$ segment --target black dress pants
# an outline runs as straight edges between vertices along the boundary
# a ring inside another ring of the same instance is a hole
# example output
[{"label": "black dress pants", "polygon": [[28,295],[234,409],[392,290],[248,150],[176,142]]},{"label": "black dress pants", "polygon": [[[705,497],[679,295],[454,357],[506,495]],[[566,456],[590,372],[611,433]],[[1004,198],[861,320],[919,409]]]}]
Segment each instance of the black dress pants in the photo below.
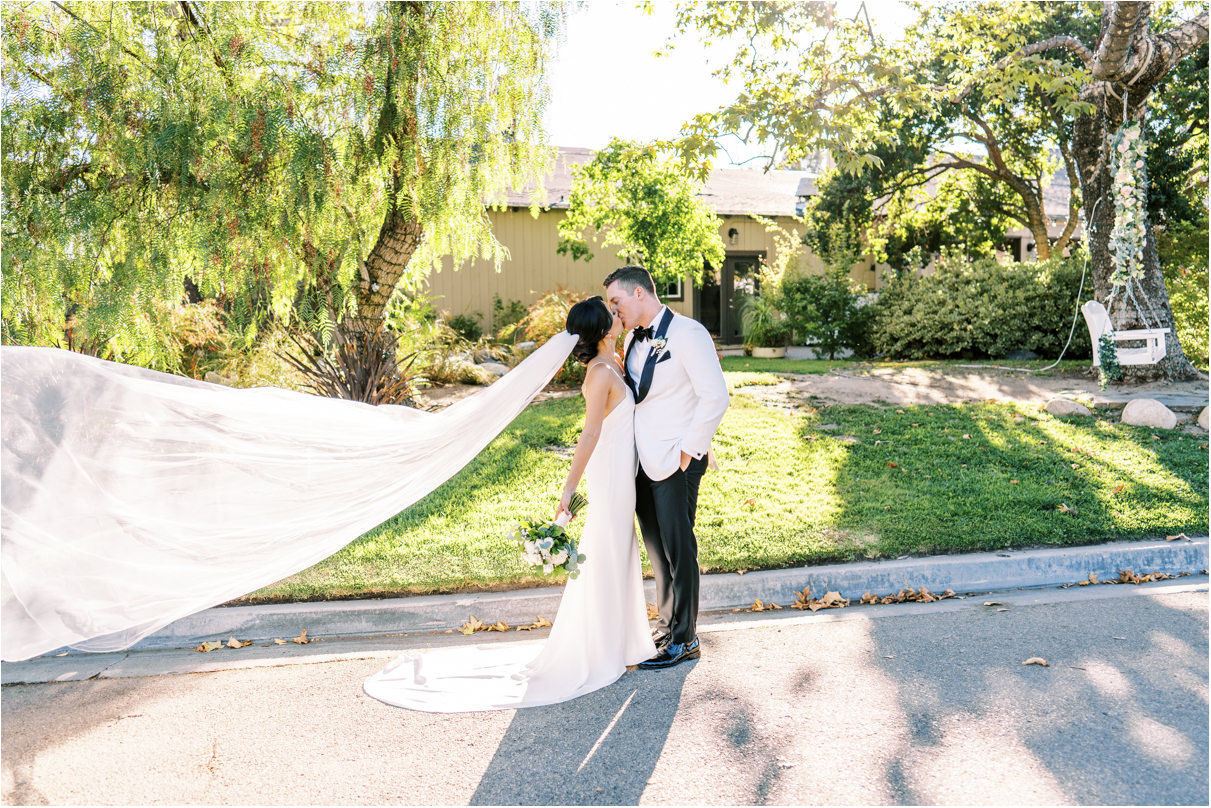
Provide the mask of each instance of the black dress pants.
[{"label": "black dress pants", "polygon": [[696,538],[693,531],[699,487],[708,460],[704,457],[690,462],[686,470],[678,470],[664,480],[652,481],[640,467],[636,477],[636,511],[643,540],[653,569],[659,615],[657,630],[668,635],[673,643],[687,643],[695,637],[699,602],[699,570]]}]

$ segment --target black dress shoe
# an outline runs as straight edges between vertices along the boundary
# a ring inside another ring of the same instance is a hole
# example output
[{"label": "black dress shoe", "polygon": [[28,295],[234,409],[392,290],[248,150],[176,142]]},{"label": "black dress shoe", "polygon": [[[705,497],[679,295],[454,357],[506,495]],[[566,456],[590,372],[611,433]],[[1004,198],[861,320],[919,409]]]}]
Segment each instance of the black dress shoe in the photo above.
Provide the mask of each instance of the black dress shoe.
[{"label": "black dress shoe", "polygon": [[698,638],[694,637],[689,643],[678,643],[670,642],[660,648],[655,656],[648,660],[639,663],[638,668],[646,670],[668,668],[690,659],[696,659],[700,657],[700,647]]}]

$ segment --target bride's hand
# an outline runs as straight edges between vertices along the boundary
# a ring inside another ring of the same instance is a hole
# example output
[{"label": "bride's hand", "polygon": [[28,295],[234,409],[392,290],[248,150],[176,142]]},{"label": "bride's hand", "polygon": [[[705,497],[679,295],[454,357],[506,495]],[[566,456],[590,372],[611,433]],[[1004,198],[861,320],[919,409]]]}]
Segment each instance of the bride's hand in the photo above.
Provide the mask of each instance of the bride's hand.
[{"label": "bride's hand", "polygon": [[571,519],[571,514],[569,508],[570,504],[571,494],[565,492],[561,497],[555,512],[554,519],[558,519],[562,513],[568,513]]}]

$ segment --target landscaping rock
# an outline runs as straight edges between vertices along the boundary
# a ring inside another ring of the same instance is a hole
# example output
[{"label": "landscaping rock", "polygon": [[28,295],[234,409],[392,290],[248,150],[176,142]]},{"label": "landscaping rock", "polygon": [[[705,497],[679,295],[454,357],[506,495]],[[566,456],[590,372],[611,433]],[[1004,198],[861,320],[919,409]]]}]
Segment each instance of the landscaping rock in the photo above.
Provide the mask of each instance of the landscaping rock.
[{"label": "landscaping rock", "polygon": [[493,374],[498,377],[505,375],[510,370],[507,366],[501,363],[492,361],[494,362],[485,362],[478,364],[481,369]]},{"label": "landscaping rock", "polygon": [[1208,407],[1204,407],[1197,418],[1198,425],[1205,431],[1209,431],[1208,420]]},{"label": "landscaping rock", "polygon": [[1140,398],[1128,402],[1124,408],[1121,420],[1126,424],[1166,429],[1172,429],[1176,426],[1177,418],[1175,414],[1164,405],[1155,399]]},{"label": "landscaping rock", "polygon": [[1061,397],[1057,397],[1047,402],[1045,409],[1051,414],[1058,417],[1078,415],[1081,416],[1090,416],[1091,412],[1088,408],[1078,402]]}]

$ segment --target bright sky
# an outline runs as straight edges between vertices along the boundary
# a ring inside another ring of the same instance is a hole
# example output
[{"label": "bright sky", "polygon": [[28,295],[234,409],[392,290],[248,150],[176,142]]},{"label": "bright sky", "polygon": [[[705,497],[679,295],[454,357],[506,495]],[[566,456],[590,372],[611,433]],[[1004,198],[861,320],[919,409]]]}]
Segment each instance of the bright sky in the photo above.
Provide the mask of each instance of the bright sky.
[{"label": "bright sky", "polygon": [[[721,47],[706,48],[694,34],[675,38],[676,48],[669,56],[653,56],[675,32],[675,6],[667,0],[654,0],[652,15],[645,14],[636,0],[592,0],[569,14],[566,39],[559,48],[553,68],[548,127],[553,146],[601,148],[614,136],[643,141],[677,136],[682,125],[697,113],[714,110],[734,99],[737,92],[711,76],[712,68],[730,55]],[[883,35],[895,37],[913,17],[910,8],[895,0],[868,0],[866,6],[873,25]],[[736,162],[763,152],[758,146],[746,147],[733,137],[721,143]],[[860,0],[840,0],[837,4],[838,15],[852,17],[860,11]],[[721,153],[717,161],[726,163],[727,157]],[[760,160],[748,164],[759,168]]]}]

